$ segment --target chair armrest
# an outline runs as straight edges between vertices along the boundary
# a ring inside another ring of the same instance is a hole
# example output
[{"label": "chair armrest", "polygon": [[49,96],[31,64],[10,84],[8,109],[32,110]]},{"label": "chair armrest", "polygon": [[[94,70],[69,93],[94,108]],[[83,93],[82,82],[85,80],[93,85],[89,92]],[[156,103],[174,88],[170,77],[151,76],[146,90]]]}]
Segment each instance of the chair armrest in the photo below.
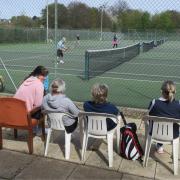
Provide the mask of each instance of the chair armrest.
[{"label": "chair armrest", "polygon": [[45,117],[45,114],[41,112],[41,107],[37,107],[33,109],[28,113],[28,115],[31,119],[32,118],[39,120],[39,123],[44,121]]},{"label": "chair armrest", "polygon": [[65,115],[63,116],[67,116],[71,118],[76,118],[76,116],[74,116],[74,115],[67,112],[53,111],[42,110],[42,112],[45,116],[46,115],[50,113],[54,113],[54,114],[58,113],[56,114],[61,113]]},{"label": "chair armrest", "polygon": [[37,107],[33,109],[29,112],[30,116],[31,116],[37,112],[41,110],[41,107]]}]

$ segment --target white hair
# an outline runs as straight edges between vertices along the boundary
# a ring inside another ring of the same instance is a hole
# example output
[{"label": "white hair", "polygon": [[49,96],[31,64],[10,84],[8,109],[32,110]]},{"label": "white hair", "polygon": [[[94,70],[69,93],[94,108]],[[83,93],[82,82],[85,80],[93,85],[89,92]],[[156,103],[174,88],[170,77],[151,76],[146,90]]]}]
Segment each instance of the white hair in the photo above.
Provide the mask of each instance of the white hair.
[{"label": "white hair", "polygon": [[57,79],[53,80],[53,82],[51,84],[50,89],[51,87],[51,92],[62,93],[64,93],[66,89],[66,86],[65,81],[64,81],[61,79]]},{"label": "white hair", "polygon": [[62,39],[63,42],[66,42],[66,38],[64,36]]}]

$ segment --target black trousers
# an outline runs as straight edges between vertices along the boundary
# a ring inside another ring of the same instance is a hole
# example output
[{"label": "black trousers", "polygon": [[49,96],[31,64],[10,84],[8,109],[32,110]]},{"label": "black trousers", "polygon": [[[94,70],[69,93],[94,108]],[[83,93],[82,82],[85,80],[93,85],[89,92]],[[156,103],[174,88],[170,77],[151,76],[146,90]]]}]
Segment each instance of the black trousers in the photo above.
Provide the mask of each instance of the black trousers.
[{"label": "black trousers", "polygon": [[73,124],[69,126],[65,126],[65,129],[68,134],[73,132],[76,128],[78,123],[78,118],[76,118],[74,123]]}]

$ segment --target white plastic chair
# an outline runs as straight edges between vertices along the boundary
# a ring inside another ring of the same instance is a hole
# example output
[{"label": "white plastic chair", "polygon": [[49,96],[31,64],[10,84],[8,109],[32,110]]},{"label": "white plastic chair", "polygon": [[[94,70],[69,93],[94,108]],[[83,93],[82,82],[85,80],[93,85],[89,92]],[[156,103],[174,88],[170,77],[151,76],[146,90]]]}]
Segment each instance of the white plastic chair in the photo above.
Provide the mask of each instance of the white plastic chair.
[{"label": "white plastic chair", "polygon": [[65,131],[65,159],[69,159],[70,157],[70,147],[71,137],[71,133],[66,133],[64,125],[62,120],[64,116],[69,116],[67,117],[74,118],[70,115],[65,113],[55,112],[46,112],[47,116],[47,119],[49,126],[47,137],[45,151],[45,156],[47,156],[48,149],[51,135],[53,129],[54,130],[61,130]]},{"label": "white plastic chair", "polygon": [[[114,131],[117,130],[117,152],[119,153],[120,128],[120,124],[121,116],[117,116],[110,114],[101,113],[87,112],[81,112],[79,115],[79,121],[83,121],[84,125],[84,132],[82,150],[82,160],[84,161],[89,137],[102,139],[106,138],[107,140],[108,148],[109,166],[110,167],[114,166],[113,165],[113,139]],[[117,125],[115,128],[110,131],[107,131],[107,127],[106,118],[109,118],[113,120]]]},{"label": "white plastic chair", "polygon": [[[174,171],[174,175],[177,175],[178,173],[178,157],[179,141],[179,137],[178,137],[175,139],[173,139],[173,123],[180,123],[180,120],[178,119],[169,118],[163,117],[149,116],[147,115],[143,117],[143,119],[145,122],[146,131],[145,133],[146,139],[145,152],[143,166],[146,167],[147,165],[148,160],[150,151],[151,145],[153,142],[165,144],[172,144],[173,160]],[[148,134],[151,130],[152,129],[152,135]],[[152,127],[152,121],[153,123],[153,129],[150,127]],[[149,124],[147,128],[147,123]]]}]

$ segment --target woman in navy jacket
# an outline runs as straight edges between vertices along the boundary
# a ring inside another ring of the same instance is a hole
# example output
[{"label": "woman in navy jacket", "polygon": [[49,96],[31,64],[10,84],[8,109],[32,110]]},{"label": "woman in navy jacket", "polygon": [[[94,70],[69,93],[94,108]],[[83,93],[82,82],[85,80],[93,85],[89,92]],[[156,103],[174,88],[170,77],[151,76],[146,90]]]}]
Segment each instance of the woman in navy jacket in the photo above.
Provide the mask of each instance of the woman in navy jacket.
[{"label": "woman in navy jacket", "polygon": [[[94,84],[91,90],[92,97],[92,101],[86,101],[84,104],[84,110],[88,112],[106,113],[111,114],[118,115],[119,113],[119,111],[116,106],[108,102],[107,103],[108,90],[108,86],[105,84]],[[109,118],[106,119],[107,125],[107,130],[109,131],[113,129],[117,125],[114,121]]]},{"label": "woman in navy jacket", "polygon": [[[175,99],[176,87],[174,82],[172,81],[164,81],[161,88],[162,95],[160,98],[152,100],[149,106],[149,115],[164,117],[166,117],[180,119],[180,102],[176,100]],[[179,125],[175,123],[173,127],[174,138],[177,138],[179,135]],[[159,153],[163,153],[163,145],[158,143],[157,146],[157,152]]]}]

